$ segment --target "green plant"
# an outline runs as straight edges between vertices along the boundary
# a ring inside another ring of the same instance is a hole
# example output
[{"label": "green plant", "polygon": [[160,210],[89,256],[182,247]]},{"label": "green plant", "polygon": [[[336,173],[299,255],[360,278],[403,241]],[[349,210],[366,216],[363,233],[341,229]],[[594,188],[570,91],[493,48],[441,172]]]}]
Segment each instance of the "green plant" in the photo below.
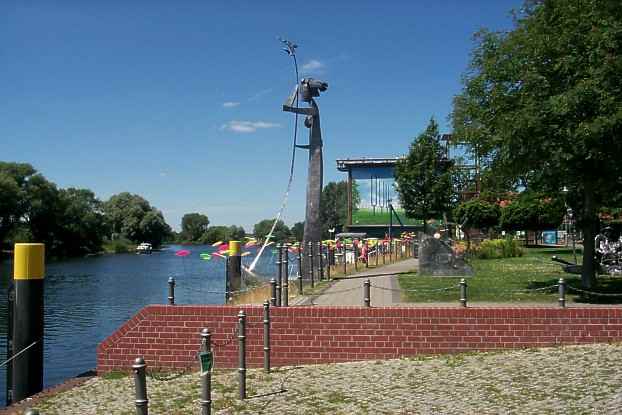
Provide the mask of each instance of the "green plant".
[{"label": "green plant", "polygon": [[475,250],[475,254],[478,259],[492,259],[509,258],[522,256],[523,252],[517,241],[510,237],[504,239],[484,240]]}]

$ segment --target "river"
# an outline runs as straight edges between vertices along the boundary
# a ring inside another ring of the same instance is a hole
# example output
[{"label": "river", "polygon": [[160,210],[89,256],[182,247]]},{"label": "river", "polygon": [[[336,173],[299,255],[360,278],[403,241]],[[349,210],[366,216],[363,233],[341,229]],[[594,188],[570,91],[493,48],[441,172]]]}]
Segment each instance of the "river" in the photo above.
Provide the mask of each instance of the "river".
[{"label": "river", "polygon": [[[215,251],[211,246],[177,246],[173,245],[150,255],[118,254],[51,262],[46,265],[45,290],[44,384],[46,388],[95,368],[96,364],[96,346],[146,304],[165,304],[167,300],[168,278],[173,275],[176,280],[176,304],[220,304],[224,303],[225,277],[225,260],[214,257],[207,261],[200,258],[199,253]],[[12,261],[5,261],[0,267],[0,362],[4,362],[6,353],[7,315],[7,290],[12,277]],[[267,248],[254,271],[269,280],[276,272],[274,250]],[[6,390],[6,373],[3,367],[0,371],[0,406],[4,406]],[[252,254],[242,258],[244,264],[250,264],[257,250],[251,247]],[[181,249],[190,250],[190,255],[183,257],[176,256],[175,252]]]}]

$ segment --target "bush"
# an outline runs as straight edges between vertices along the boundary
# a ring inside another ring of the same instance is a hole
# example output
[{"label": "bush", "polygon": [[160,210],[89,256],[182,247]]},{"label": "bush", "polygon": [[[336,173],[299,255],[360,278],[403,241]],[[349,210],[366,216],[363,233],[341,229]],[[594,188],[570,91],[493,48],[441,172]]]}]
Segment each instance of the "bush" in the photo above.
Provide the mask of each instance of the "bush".
[{"label": "bush", "polygon": [[124,238],[116,239],[112,241],[104,241],[103,248],[106,253],[128,253],[134,246],[131,241]]},{"label": "bush", "polygon": [[476,248],[475,253],[476,257],[482,259],[494,259],[516,257],[522,256],[523,252],[517,241],[512,238],[503,239],[485,240]]}]

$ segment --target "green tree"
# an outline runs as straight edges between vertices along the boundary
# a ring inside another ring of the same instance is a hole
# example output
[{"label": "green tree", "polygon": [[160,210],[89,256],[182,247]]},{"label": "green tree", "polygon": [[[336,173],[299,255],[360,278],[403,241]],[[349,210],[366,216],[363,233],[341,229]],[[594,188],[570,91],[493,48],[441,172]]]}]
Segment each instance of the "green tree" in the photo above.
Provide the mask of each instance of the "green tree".
[{"label": "green tree", "polygon": [[0,162],[0,247],[7,237],[15,228],[20,222],[20,220],[25,212],[25,206],[26,192],[25,187],[30,177],[31,177],[37,172],[30,164],[5,162]]},{"label": "green tree", "polygon": [[[345,225],[347,220],[347,182],[342,181],[338,182],[330,182],[323,188],[321,196],[320,214],[320,218],[322,225],[322,238],[325,239],[329,237],[328,229],[337,227],[341,227]],[[353,206],[357,205],[360,197],[357,191],[353,191]]]},{"label": "green tree", "polygon": [[58,230],[58,221],[62,214],[60,195],[59,191],[56,185],[48,180],[41,174],[35,174],[29,178],[25,186],[24,211],[23,220],[27,225],[34,241],[45,243],[47,248],[48,252],[52,253],[56,252],[60,241],[58,235],[54,235]]},{"label": "green tree", "polygon": [[162,241],[170,235],[171,229],[164,219],[162,213],[150,205],[148,201],[138,195],[125,192],[112,196],[103,206],[106,218],[112,233],[112,239],[119,235],[126,238],[135,243],[145,242],[149,242],[156,246],[160,245]]},{"label": "green tree", "polygon": [[211,226],[202,236],[199,241],[204,244],[212,244],[219,241],[227,241],[229,238],[229,228],[225,226]]},{"label": "green tree", "polygon": [[295,222],[291,229],[291,233],[293,237],[296,241],[303,241],[304,231],[304,222]]},{"label": "green tree", "polygon": [[594,239],[599,207],[609,204],[614,196],[620,193],[621,187],[619,179],[622,175],[622,136],[622,9],[618,0],[545,1],[528,1],[515,19],[515,29],[506,33],[480,32],[469,70],[465,76],[463,92],[455,98],[453,114],[454,133],[473,143],[494,162],[495,174],[511,178],[523,177],[530,188],[556,195],[564,185],[569,189],[568,202],[574,209],[584,236],[582,285],[587,288],[594,284]]},{"label": "green tree", "polygon": [[445,159],[444,151],[440,142],[441,136],[436,122],[432,117],[425,131],[421,134],[411,143],[408,155],[403,159],[398,161],[395,168],[396,188],[402,205],[407,216],[424,220],[424,228],[426,219],[438,217],[451,211],[454,192],[454,187],[452,179],[451,163]]},{"label": "green tree", "polygon": [[544,195],[526,191],[508,205],[501,209],[500,225],[502,229],[509,231],[526,230],[538,231],[548,229],[555,229],[561,225],[565,212],[563,201],[556,199],[552,199]]},{"label": "green tree", "polygon": [[243,227],[234,225],[230,225],[228,229],[228,240],[236,240],[241,241],[245,239],[246,233]]},{"label": "green tree", "polygon": [[456,220],[466,232],[467,242],[470,246],[470,235],[469,231],[474,229],[489,230],[497,225],[499,221],[500,209],[496,203],[480,198],[476,198],[459,204],[454,210],[453,215]]},{"label": "green tree", "polygon": [[68,188],[59,190],[59,197],[58,214],[55,225],[54,234],[56,254],[62,256],[72,256],[100,252],[103,239],[107,232],[102,209],[102,202],[96,198],[93,192],[87,189]]},{"label": "green tree", "polygon": [[207,231],[209,224],[209,220],[207,216],[199,213],[189,213],[182,216],[181,227],[181,236],[182,240],[190,242],[198,242],[202,235]]},{"label": "green tree", "polygon": [[[268,235],[273,225],[274,221],[273,219],[266,219],[261,221],[254,225],[254,236],[259,240],[264,240]],[[282,242],[287,241],[291,234],[289,228],[285,225],[283,221],[279,220],[276,225],[272,237],[271,241]]]}]

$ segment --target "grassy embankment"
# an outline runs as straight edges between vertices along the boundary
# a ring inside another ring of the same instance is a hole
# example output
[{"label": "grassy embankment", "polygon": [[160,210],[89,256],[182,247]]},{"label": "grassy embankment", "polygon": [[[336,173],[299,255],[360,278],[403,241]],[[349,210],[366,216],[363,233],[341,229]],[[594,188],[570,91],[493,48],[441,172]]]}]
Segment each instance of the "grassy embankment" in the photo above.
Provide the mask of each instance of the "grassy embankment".
[{"label": "grassy embankment", "polygon": [[[498,259],[472,259],[470,263],[474,270],[474,276],[466,279],[468,286],[468,302],[521,303],[534,302],[556,304],[558,297],[558,288],[542,289],[557,284],[560,278],[564,278],[570,287],[581,288],[580,276],[565,273],[559,265],[550,260],[553,255],[572,262],[572,250],[563,248],[526,248],[522,257]],[[459,297],[458,284],[461,278],[419,276],[414,273],[400,276],[399,280],[404,301],[413,302],[457,302]],[[622,277],[599,276],[597,286],[589,290],[601,293],[622,293]],[[622,303],[622,296],[614,297],[579,295],[576,291],[567,290],[567,302],[596,303]],[[451,286],[457,287],[447,291],[428,291]],[[419,292],[413,292],[408,290],[422,290]]]}]

